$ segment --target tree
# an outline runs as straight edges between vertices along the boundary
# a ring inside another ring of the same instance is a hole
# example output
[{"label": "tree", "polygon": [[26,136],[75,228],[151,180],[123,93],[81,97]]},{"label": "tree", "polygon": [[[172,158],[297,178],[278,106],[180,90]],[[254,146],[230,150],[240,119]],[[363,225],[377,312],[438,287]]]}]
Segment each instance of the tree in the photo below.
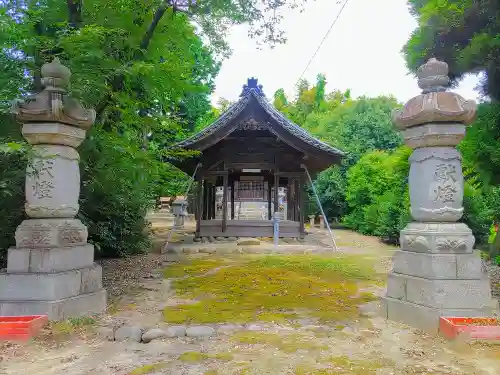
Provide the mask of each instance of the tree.
[{"label": "tree", "polygon": [[447,62],[450,69],[450,76],[454,82],[459,81],[465,74],[481,72],[485,74],[485,78],[481,84],[483,94],[487,95],[496,100],[500,100],[500,4],[494,0],[477,1],[473,0],[448,0],[444,1],[432,0],[408,0],[409,5],[412,12],[417,18],[419,25],[403,49],[409,68],[414,71],[430,57],[434,57]]},{"label": "tree", "polygon": [[288,100],[284,91],[284,89],[280,88],[274,93],[273,98],[273,106],[277,109],[283,112],[285,112],[288,105]]},{"label": "tree", "polygon": [[217,101],[217,107],[216,105],[217,110],[221,113],[225,112],[234,102],[227,99],[220,97]]}]

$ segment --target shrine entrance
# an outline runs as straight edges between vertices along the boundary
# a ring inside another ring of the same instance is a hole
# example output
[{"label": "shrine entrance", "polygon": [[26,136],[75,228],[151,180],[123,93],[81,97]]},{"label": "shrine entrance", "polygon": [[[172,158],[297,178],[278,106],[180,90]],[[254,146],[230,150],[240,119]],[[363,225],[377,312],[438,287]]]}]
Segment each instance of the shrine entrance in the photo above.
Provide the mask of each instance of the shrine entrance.
[{"label": "shrine entrance", "polygon": [[305,168],[312,176],[334,164],[339,164],[344,153],[314,138],[301,128],[287,119],[269,103],[256,79],[249,79],[240,96],[240,100],[231,106],[212,125],[173,147],[199,151],[198,157],[170,162],[191,176],[196,169],[195,179],[197,183],[195,215],[197,221],[196,230],[196,237],[269,237],[273,235],[272,215],[276,212],[280,218],[280,237],[304,237],[306,233],[304,223],[306,194],[305,189],[306,179]]},{"label": "shrine entrance", "polygon": [[234,185],[235,190],[235,201],[264,201],[266,198],[265,184],[263,180],[262,176],[257,176],[261,178],[256,180],[248,179],[250,180],[243,179]]}]

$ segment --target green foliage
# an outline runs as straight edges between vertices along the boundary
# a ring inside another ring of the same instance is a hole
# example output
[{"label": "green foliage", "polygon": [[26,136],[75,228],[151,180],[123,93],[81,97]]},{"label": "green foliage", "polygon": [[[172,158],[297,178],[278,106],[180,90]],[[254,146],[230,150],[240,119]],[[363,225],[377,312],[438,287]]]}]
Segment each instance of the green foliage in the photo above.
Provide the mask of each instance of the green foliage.
[{"label": "green foliage", "polygon": [[408,3],[412,11],[418,20],[419,24],[404,48],[404,51],[409,68],[414,71],[430,57],[434,57],[446,61],[449,65],[451,77],[456,83],[464,74],[482,72],[486,75],[481,85],[483,93],[495,99],[500,99],[500,4],[496,1],[450,0],[409,0]]},{"label": "green foliage", "polygon": [[478,173],[481,180],[485,185],[500,185],[500,103],[486,103],[478,106],[478,113],[477,120],[467,130],[466,136],[459,147],[464,157],[464,166],[472,169]]},{"label": "green foliage", "polygon": [[129,139],[94,128],[80,150],[82,165],[82,185],[79,218],[88,226],[90,241],[95,244],[97,256],[120,256],[142,252],[149,247],[148,238],[143,232],[146,226],[145,217],[146,211],[155,197],[155,172],[159,171],[155,162]]},{"label": "green foliage", "polygon": [[[496,102],[479,104],[477,120],[468,128],[466,136],[459,146],[464,158],[464,166],[467,171],[471,171],[467,177],[472,181],[473,186],[465,190],[464,204],[466,221],[480,237],[479,241],[486,243],[491,223],[500,221],[500,181],[499,177],[500,171],[500,155],[498,150],[500,146],[499,140],[500,134],[500,105]],[[500,253],[500,241],[493,241],[490,251],[494,254]]]},{"label": "green foliage", "polygon": [[391,117],[392,110],[401,107],[393,97],[383,97],[371,98],[361,97],[356,100],[346,99],[344,103],[321,117],[316,125],[309,117],[303,127],[317,134],[324,135],[321,138],[335,145],[349,154],[346,160],[349,166],[353,164],[365,153],[372,150],[392,150],[402,145],[402,139],[398,131],[394,129]]},{"label": "green foliage", "polygon": [[464,209],[464,214],[462,220],[464,222],[471,228],[476,239],[476,244],[488,244],[489,230],[492,224],[495,213],[494,210],[493,205],[496,199],[495,194],[488,194],[486,190],[469,181],[466,180],[464,186],[464,199],[463,203]]},{"label": "green foliage", "polygon": [[406,147],[400,147],[392,153],[377,150],[366,154],[347,172],[348,180],[346,198],[351,211],[344,219],[346,225],[364,234],[377,235],[391,242],[397,242],[400,230],[409,222],[409,200],[407,180],[409,166],[408,161],[410,150]]},{"label": "green foliage", "polygon": [[28,158],[29,150],[22,141],[18,125],[14,122],[10,116],[4,116],[0,113],[0,150],[0,255],[0,268],[6,265],[6,256],[8,248],[15,245],[14,235],[16,228],[24,218],[24,200],[25,196],[24,191],[25,171]]},{"label": "green foliage", "polygon": [[500,255],[498,255],[494,257],[493,262],[495,264],[498,266],[500,266]]},{"label": "green foliage", "polygon": [[[333,166],[319,174],[314,183],[319,196],[320,201],[326,216],[329,220],[339,222],[343,216],[347,213],[348,208],[345,195],[347,185],[347,181],[343,172],[339,166]],[[317,207],[315,207],[314,215],[319,211]],[[313,199],[312,192],[309,192],[310,199]]]}]

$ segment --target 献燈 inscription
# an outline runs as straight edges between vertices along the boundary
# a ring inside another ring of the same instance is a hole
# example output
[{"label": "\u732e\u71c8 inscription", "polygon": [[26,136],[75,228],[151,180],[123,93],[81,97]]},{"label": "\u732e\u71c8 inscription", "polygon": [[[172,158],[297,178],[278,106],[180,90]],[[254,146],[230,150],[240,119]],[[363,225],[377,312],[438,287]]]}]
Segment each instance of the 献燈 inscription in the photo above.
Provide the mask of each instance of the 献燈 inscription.
[{"label": "\u732e\u71c8 inscription", "polygon": [[457,181],[457,173],[456,166],[452,164],[438,164],[434,173],[434,185],[432,190],[433,198],[433,202],[450,203],[455,202],[458,196],[459,191]]}]

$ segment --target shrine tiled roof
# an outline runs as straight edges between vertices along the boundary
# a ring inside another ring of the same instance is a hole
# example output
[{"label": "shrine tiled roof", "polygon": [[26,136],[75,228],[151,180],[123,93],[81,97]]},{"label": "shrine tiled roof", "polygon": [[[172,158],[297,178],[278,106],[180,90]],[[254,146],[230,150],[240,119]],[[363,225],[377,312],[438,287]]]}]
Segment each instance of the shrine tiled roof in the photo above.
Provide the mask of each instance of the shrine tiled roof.
[{"label": "shrine tiled roof", "polygon": [[257,85],[257,80],[250,79],[244,87],[239,100],[233,104],[215,121],[210,125],[192,136],[174,146],[181,148],[189,148],[193,146],[198,142],[203,140],[217,133],[219,138],[223,138],[234,131],[233,127],[228,126],[248,105],[253,98],[255,99],[260,106],[274,121],[277,124],[293,136],[300,140],[321,151],[336,156],[341,156],[345,153],[315,138],[302,128],[288,119],[271,104],[263,94],[261,85]]}]

